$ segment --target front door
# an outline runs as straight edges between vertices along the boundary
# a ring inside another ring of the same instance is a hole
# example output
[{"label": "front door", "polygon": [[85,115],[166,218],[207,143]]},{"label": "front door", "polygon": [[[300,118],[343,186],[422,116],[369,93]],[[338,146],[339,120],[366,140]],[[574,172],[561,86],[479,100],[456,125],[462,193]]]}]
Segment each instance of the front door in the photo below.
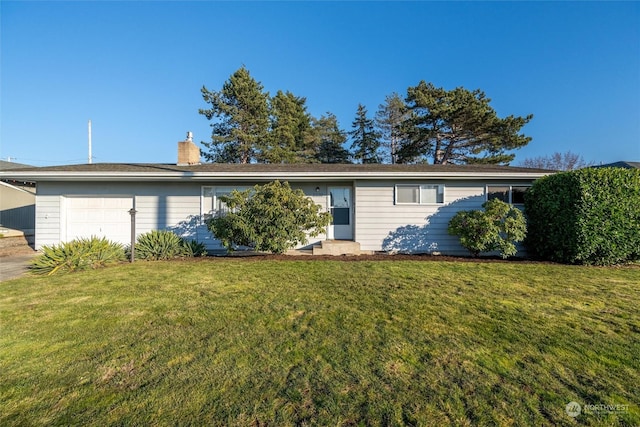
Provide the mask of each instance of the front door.
[{"label": "front door", "polygon": [[353,240],[353,212],[351,195],[352,191],[351,187],[329,187],[329,206],[332,217],[332,221],[329,230],[329,238],[339,240]]}]

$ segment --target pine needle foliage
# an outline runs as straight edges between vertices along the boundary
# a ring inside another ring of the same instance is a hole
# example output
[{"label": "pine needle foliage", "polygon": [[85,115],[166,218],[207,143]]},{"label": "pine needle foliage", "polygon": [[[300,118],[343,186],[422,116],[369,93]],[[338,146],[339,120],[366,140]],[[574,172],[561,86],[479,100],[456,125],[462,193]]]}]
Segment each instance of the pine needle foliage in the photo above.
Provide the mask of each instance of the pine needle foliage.
[{"label": "pine needle foliage", "polygon": [[209,91],[204,85],[201,91],[204,101],[211,107],[206,109],[200,109],[199,113],[205,116],[211,123],[212,133],[210,142],[201,142],[205,148],[202,152],[203,156],[209,161],[220,163],[250,163],[256,160],[261,149],[262,142],[266,140],[268,134],[269,120],[268,93],[264,92],[264,86],[251,76],[249,70],[242,66],[224,84],[220,91]]},{"label": "pine needle foliage", "polygon": [[532,119],[533,115],[521,117],[512,115],[500,118],[490,104],[490,99],[479,88],[473,91],[460,87],[450,90],[436,87],[431,83],[421,81],[417,86],[408,88],[406,101],[410,116],[404,125],[410,139],[410,143],[402,146],[398,153],[398,162],[411,163],[429,159],[435,164],[508,164],[516,156],[509,151],[526,146],[532,139],[521,133],[521,128]]},{"label": "pine needle foliage", "polygon": [[375,121],[369,117],[365,105],[359,104],[357,110],[356,117],[352,123],[352,131],[349,133],[352,140],[351,148],[355,159],[364,164],[377,163],[382,163],[379,152],[380,144],[380,135],[375,126]]}]

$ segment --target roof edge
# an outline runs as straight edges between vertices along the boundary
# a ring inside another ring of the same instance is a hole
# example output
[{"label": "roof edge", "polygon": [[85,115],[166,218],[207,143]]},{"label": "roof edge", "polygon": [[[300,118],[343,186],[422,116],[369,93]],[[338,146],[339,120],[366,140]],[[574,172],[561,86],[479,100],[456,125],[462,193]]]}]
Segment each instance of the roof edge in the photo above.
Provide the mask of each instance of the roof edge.
[{"label": "roof edge", "polygon": [[130,180],[143,181],[205,181],[209,180],[230,181],[238,181],[291,180],[301,181],[326,180],[339,180],[343,179],[356,180],[405,179],[465,179],[472,178],[495,179],[536,179],[554,173],[535,171],[530,172],[514,171],[489,171],[485,172],[471,171],[444,172],[440,171],[392,171],[384,172],[380,171],[324,172],[200,172],[177,172],[173,171],[157,172],[101,172],[41,171],[33,170],[31,171],[0,172],[0,178],[26,180],[39,182],[46,181],[126,181]]}]

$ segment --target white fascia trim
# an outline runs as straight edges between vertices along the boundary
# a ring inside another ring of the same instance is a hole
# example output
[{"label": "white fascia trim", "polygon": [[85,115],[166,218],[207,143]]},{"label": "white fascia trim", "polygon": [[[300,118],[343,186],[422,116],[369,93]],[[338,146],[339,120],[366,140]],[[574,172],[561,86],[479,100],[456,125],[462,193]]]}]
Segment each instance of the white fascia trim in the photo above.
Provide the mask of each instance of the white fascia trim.
[{"label": "white fascia trim", "polygon": [[24,174],[16,173],[0,173],[0,178],[22,179],[32,181],[189,181],[243,181],[284,180],[307,181],[364,180],[396,179],[403,180],[440,179],[460,180],[469,179],[497,180],[520,179],[536,179],[548,175],[548,173],[531,173],[517,172],[512,173],[447,172],[421,173],[399,172],[367,173],[357,172],[342,173],[338,172],[311,173],[307,172],[296,172],[284,174],[279,172],[259,173],[239,173],[175,172],[154,173],[142,172],[108,172],[104,173],[88,172],[33,172]]}]

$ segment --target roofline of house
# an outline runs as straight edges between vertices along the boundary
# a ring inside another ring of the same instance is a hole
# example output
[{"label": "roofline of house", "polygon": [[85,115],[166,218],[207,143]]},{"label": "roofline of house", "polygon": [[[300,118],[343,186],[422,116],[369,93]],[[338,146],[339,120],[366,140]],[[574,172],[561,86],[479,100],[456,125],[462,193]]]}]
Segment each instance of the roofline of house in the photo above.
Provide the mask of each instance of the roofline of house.
[{"label": "roofline of house", "polygon": [[284,172],[280,171],[266,172],[173,172],[81,172],[59,171],[39,171],[0,172],[0,178],[9,179],[26,180],[40,182],[51,181],[90,181],[95,182],[116,181],[212,181],[268,181],[272,180],[291,181],[373,180],[388,179],[400,179],[404,180],[421,179],[451,179],[455,180],[474,179],[535,179],[543,177],[553,172],[436,172],[395,171],[383,172],[379,171],[323,172]]},{"label": "roofline of house", "polygon": [[3,181],[0,181],[0,185],[4,187],[10,188],[10,189],[21,192],[31,195],[33,195],[33,193],[23,189],[19,187]]}]

